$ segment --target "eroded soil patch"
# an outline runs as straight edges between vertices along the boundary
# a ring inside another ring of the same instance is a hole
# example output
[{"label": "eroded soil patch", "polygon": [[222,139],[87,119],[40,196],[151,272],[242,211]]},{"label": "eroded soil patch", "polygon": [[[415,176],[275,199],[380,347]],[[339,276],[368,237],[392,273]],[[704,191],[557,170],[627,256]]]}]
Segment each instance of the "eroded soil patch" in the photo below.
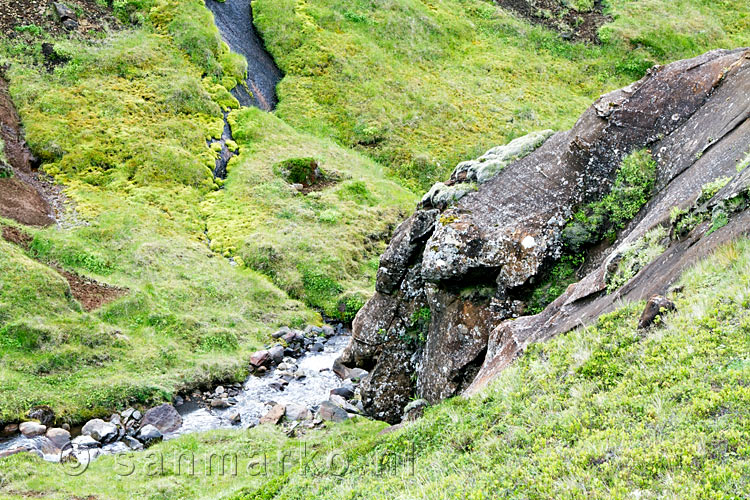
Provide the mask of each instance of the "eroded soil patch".
[{"label": "eroded soil patch", "polygon": [[52,267],[68,281],[74,298],[81,304],[85,311],[89,312],[97,309],[108,303],[113,301],[127,293],[126,289],[119,288],[100,283],[96,281],[59,268],[53,264]]},{"label": "eroded soil patch", "polygon": [[4,144],[4,151],[7,162],[3,172],[10,172],[10,177],[0,176],[0,216],[14,220],[25,225],[48,226],[58,222],[61,226],[81,225],[73,208],[68,209],[67,199],[62,192],[62,186],[55,184],[38,171],[38,162],[26,144],[20,118],[9,94],[8,85],[3,76],[3,69],[0,67],[0,136]]},{"label": "eroded soil patch", "polygon": [[[40,28],[53,35],[59,35],[70,32],[61,23],[55,15],[51,0],[0,0],[0,33],[8,37],[22,36],[24,32],[34,33]],[[99,32],[103,32],[108,27],[116,27],[120,24],[113,16],[110,10],[100,5],[94,0],[66,0],[64,3],[73,9],[78,15],[78,27],[74,31],[81,35],[89,35]]]},{"label": "eroded soil patch", "polygon": [[[129,290],[100,283],[92,279],[64,270],[55,264],[48,264],[35,259],[38,261],[50,267],[64,277],[69,284],[73,296],[87,312],[95,310],[112,301],[126,294]],[[0,232],[4,240],[20,247],[28,251],[33,239],[31,235],[15,227],[9,226],[2,226]]]},{"label": "eroded soil patch", "polygon": [[595,43],[600,43],[597,32],[602,25],[613,20],[608,16],[604,14],[601,0],[596,0],[590,9],[583,8],[576,10],[567,5],[561,0],[495,0],[500,7],[516,12],[534,24],[542,25],[562,34],[563,38],[573,41],[581,41]]}]

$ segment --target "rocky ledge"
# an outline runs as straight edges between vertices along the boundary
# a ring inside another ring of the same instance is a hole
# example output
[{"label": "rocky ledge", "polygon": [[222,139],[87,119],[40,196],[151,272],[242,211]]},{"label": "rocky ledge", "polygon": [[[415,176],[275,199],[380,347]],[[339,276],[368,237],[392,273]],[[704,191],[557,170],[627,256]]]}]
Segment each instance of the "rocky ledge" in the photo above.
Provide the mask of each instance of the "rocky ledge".
[{"label": "rocky ledge", "polygon": [[[622,301],[647,299],[656,294],[666,294],[685,268],[721,244],[748,232],[750,225],[748,203],[750,143],[750,49],[713,51],[696,58],[652,68],[642,80],[601,97],[583,114],[571,130],[554,134],[538,133],[493,150],[477,160],[459,165],[449,181],[433,187],[413,215],[398,227],[380,263],[375,294],[354,320],[352,338],[338,364],[370,371],[360,387],[364,410],[373,417],[398,423],[407,404],[415,395],[430,402],[482,388],[531,342],[540,341],[590,322]],[[575,262],[575,279],[552,302],[537,310],[530,303],[539,287],[559,279],[554,271],[561,262]],[[627,184],[634,170],[641,176],[640,185]],[[642,188],[643,198],[636,204],[632,194]]]}]

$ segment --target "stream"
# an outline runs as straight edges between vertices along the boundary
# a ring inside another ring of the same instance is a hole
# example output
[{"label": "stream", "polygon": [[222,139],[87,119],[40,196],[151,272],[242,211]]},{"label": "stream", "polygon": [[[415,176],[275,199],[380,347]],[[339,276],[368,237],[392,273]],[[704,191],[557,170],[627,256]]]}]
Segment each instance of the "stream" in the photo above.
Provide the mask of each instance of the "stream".
[{"label": "stream", "polygon": [[271,56],[266,50],[263,42],[254,27],[251,0],[226,0],[222,2],[215,0],[206,0],[205,5],[213,13],[216,25],[220,32],[223,39],[233,52],[243,55],[248,62],[247,87],[239,86],[232,90],[232,94],[236,97],[242,106],[254,106],[266,111],[272,111],[277,104],[276,87],[283,75]]},{"label": "stream", "polygon": [[[258,425],[260,418],[268,412],[272,406],[278,403],[303,405],[313,410],[330,397],[330,391],[341,386],[343,381],[332,371],[333,363],[350,340],[350,336],[344,329],[340,333],[327,339],[321,352],[309,351],[295,360],[298,369],[304,372],[304,377],[285,381],[277,374],[278,368],[272,368],[262,376],[250,375],[245,381],[241,389],[234,397],[234,404],[224,409],[218,409],[191,401],[187,401],[175,407],[182,417],[182,426],[174,432],[164,434],[164,441],[186,434],[221,429],[246,429]],[[27,438],[20,434],[0,439],[0,453],[18,448],[24,448],[50,462],[58,462],[60,458],[60,450],[55,448],[45,436]],[[132,451],[122,440],[101,446],[99,450],[103,454],[112,454]],[[80,427],[71,430],[71,438],[80,435]],[[239,422],[232,420],[232,415],[239,413]]]}]

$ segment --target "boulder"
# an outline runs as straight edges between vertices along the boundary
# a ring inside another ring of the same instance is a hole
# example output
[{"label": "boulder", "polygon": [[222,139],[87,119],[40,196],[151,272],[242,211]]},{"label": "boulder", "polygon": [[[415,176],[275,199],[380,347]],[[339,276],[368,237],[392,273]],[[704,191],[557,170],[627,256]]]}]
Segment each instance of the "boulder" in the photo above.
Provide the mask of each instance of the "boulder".
[{"label": "boulder", "polygon": [[24,422],[19,425],[19,430],[23,436],[29,438],[44,435],[47,429],[46,426],[36,422]]},{"label": "boulder", "polygon": [[312,419],[312,414],[309,409],[305,406],[300,404],[295,404],[294,403],[286,405],[285,414],[287,419],[293,421],[300,421]]},{"label": "boulder", "polygon": [[281,419],[285,415],[286,409],[285,405],[279,404],[275,404],[260,420],[260,424],[267,424],[276,425]]},{"label": "boulder", "polygon": [[250,360],[250,364],[255,367],[266,366],[270,362],[271,358],[270,354],[268,350],[263,350],[255,352],[251,355]]},{"label": "boulder", "polygon": [[639,320],[638,328],[642,329],[646,329],[652,326],[656,319],[661,317],[664,312],[669,312],[677,310],[674,302],[661,295],[654,295],[649,299]]},{"label": "boulder", "polygon": [[320,406],[318,414],[320,418],[327,421],[338,422],[342,422],[350,418],[346,411],[330,401],[324,401]]},{"label": "boulder", "polygon": [[349,387],[344,386],[330,390],[330,394],[333,395],[340,396],[346,399],[350,399],[354,397],[354,391]]},{"label": "boulder", "polygon": [[30,451],[27,448],[23,447],[16,447],[12,448],[3,450],[0,450],[0,459],[4,458],[20,453],[26,452]]},{"label": "boulder", "polygon": [[7,436],[14,434],[19,431],[19,425],[17,424],[9,424],[4,427],[2,431],[2,435]]},{"label": "boulder", "polygon": [[175,408],[170,404],[166,403],[150,409],[146,412],[141,421],[141,428],[151,424],[164,434],[174,432],[178,430],[182,425],[182,418]]},{"label": "boulder", "polygon": [[284,356],[284,347],[277,344],[269,349],[269,355],[273,364],[277,364],[281,362]]},{"label": "boulder", "polygon": [[291,332],[291,329],[288,327],[282,327],[270,336],[275,339],[278,339]]},{"label": "boulder", "polygon": [[96,448],[101,446],[100,442],[90,436],[86,435],[82,435],[72,439],[71,443],[75,449],[85,449]]},{"label": "boulder", "polygon": [[57,15],[61,20],[70,19],[76,20],[77,16],[73,10],[65,4],[60,2],[54,2],[53,6]]},{"label": "boulder", "polygon": [[331,395],[329,399],[332,403],[346,411],[348,413],[358,414],[362,411],[342,397],[337,395]]},{"label": "boulder", "polygon": [[45,405],[41,406],[37,406],[31,409],[27,415],[29,419],[38,421],[43,425],[48,426],[48,427],[53,425],[55,420],[55,416],[54,412],[51,407]]},{"label": "boulder", "polygon": [[141,442],[146,446],[149,446],[163,439],[163,433],[154,425],[148,424],[140,428],[137,434],[137,439]]},{"label": "boulder", "polygon": [[128,448],[134,451],[139,451],[144,449],[144,445],[140,441],[135,438],[131,436],[124,436],[122,441]]},{"label": "boulder", "polygon": [[48,429],[45,435],[54,445],[58,449],[64,449],[71,441],[71,436],[70,432],[64,429],[60,428],[52,428]]},{"label": "boulder", "polygon": [[422,417],[425,408],[429,406],[429,402],[424,399],[418,399],[411,402],[404,408],[403,418],[402,416],[402,422],[413,421],[418,419]]},{"label": "boulder", "polygon": [[118,430],[117,426],[101,419],[92,419],[84,425],[81,431],[82,435],[89,436],[95,440],[103,444],[113,441],[118,437]]},{"label": "boulder", "polygon": [[[366,413],[394,424],[401,420],[404,407],[416,396],[431,403],[462,393],[473,393],[493,378],[531,342],[543,340],[591,321],[623,301],[665,293],[686,267],[717,246],[750,231],[747,210],[737,212],[735,200],[748,192],[750,173],[736,169],[746,154],[750,133],[750,49],[712,51],[701,56],[652,69],[641,81],[602,96],[583,114],[572,129],[552,135],[547,130],[491,150],[476,160],[459,164],[450,179],[431,190],[411,217],[397,228],[379,264],[375,293],[354,319],[351,341],[333,367],[339,376],[357,378],[350,370],[362,367],[370,372],[359,384]],[[571,286],[539,315],[523,316],[527,293],[540,283],[566,250],[564,230],[577,210],[609,193],[624,157],[640,150],[650,151],[657,168],[652,198],[613,241],[587,247],[580,240],[575,245],[587,254],[581,281]],[[614,290],[607,272],[650,231],[669,227],[673,207],[730,215],[728,224],[708,234],[708,223],[695,228],[688,236],[668,237],[663,254],[650,263],[633,268],[633,276]],[[702,185],[727,176],[732,182],[701,207],[691,206],[700,198]]]},{"label": "boulder", "polygon": [[224,409],[229,407],[230,405],[228,401],[224,399],[218,398],[214,398],[211,402],[211,407],[213,408],[220,409]]}]

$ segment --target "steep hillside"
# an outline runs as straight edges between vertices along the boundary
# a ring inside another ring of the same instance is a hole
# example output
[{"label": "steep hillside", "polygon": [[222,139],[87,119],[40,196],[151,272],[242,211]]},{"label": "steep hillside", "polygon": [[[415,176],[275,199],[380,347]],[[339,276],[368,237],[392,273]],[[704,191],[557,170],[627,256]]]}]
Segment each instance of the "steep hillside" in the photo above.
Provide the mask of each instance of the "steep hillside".
[{"label": "steep hillside", "polygon": [[[557,23],[555,18],[578,7],[582,12],[601,2],[558,0],[497,1],[503,8],[488,0],[357,0],[345,2],[330,0],[257,0],[254,4],[255,23],[285,76],[278,89],[281,100],[277,114],[289,123],[319,135],[335,137],[340,143],[360,150],[386,164],[399,179],[418,190],[426,190],[434,182],[447,178],[456,162],[473,157],[494,146],[538,129],[567,130],[596,96],[640,78],[650,66],[699,55],[712,48],[730,48],[750,45],[750,18],[743,0],[717,2],[658,0],[613,0],[604,2],[607,22],[599,31],[600,44],[571,43],[543,26]],[[528,23],[521,14],[532,10],[550,23],[541,25]]]},{"label": "steep hillside", "polygon": [[[750,48],[750,17],[745,0],[65,0],[0,0],[0,498],[367,498],[747,498],[750,473],[750,316]],[[654,292],[664,295],[653,327],[637,327],[645,302]],[[299,404],[283,401],[297,386],[321,392]],[[189,414],[210,424],[181,427]],[[253,410],[240,414],[240,392]]]},{"label": "steep hillside", "polygon": [[[98,459],[84,471],[49,464],[27,454],[0,460],[1,491],[9,498],[40,496],[52,498],[195,498],[268,499],[415,498],[419,499],[494,498],[697,498],[741,499],[750,495],[750,390],[750,341],[750,241],[743,239],[721,248],[684,275],[675,296],[678,312],[664,316],[658,325],[647,331],[636,329],[643,302],[630,303],[593,324],[532,347],[482,393],[468,399],[460,397],[428,409],[423,418],[383,436],[383,423],[357,419],[289,440],[280,429],[263,425],[244,433],[225,431],[187,436],[155,446],[147,452]],[[206,473],[211,454],[227,454],[225,473],[220,473],[218,459]],[[230,472],[236,456],[236,475]],[[196,474],[188,473],[193,462]]]},{"label": "steep hillside", "polygon": [[[54,190],[43,195],[58,206],[51,227],[21,227],[16,220],[0,219],[7,240],[0,255],[0,350],[4,365],[0,375],[0,422],[16,421],[35,405],[50,404],[62,419],[75,421],[129,404],[170,399],[176,391],[211,381],[243,378],[249,353],[261,346],[275,327],[321,321],[311,304],[333,316],[349,319],[368,296],[376,268],[372,261],[383,248],[389,229],[413,203],[414,196],[382,176],[382,168],[358,154],[294,130],[273,116],[239,109],[229,90],[243,79],[244,67],[227,51],[201,2],[161,3],[150,11],[149,26],[110,33],[105,40],[55,39],[51,49],[43,46],[48,37],[22,30],[0,43],[0,55],[12,96],[23,122],[26,141],[44,172],[13,170],[6,183],[29,178]],[[313,157],[332,181],[309,195],[301,194],[274,169],[277,163],[298,157]],[[216,153],[206,142],[222,134],[222,111],[229,111],[239,155],[231,160],[227,180],[213,175]],[[77,295],[76,282],[92,280],[123,290],[115,301],[93,311],[86,307],[85,290]],[[255,262],[264,250],[270,262]],[[248,255],[252,270],[241,264]]]}]

